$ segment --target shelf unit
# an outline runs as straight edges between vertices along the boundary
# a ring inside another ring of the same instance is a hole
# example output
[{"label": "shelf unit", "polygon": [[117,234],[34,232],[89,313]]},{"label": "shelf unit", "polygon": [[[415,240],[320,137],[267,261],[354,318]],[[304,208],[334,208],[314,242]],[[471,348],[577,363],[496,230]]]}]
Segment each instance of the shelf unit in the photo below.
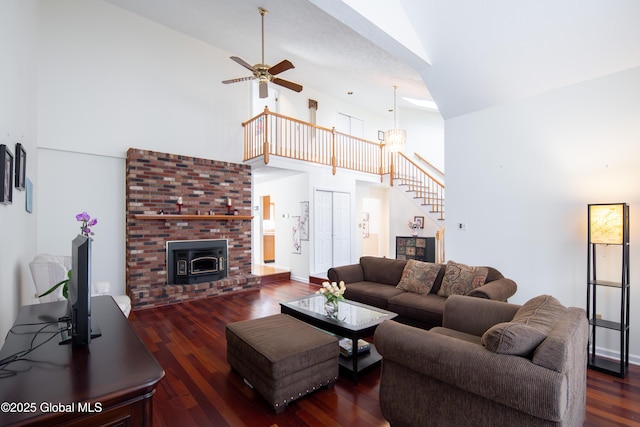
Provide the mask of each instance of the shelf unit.
[{"label": "shelf unit", "polygon": [[253,216],[232,215],[201,215],[179,214],[137,214],[133,217],[137,219],[148,220],[190,220],[213,221],[247,220],[253,219]]},{"label": "shelf unit", "polygon": [[[629,246],[629,207],[625,202],[616,204],[588,204],[588,255],[587,266],[588,270],[587,293],[587,317],[589,321],[588,368],[610,374],[622,378],[626,376],[629,361],[630,311]],[[620,248],[621,254],[620,281],[601,280],[597,278],[597,256],[606,245]],[[603,329],[613,331],[619,335],[619,356],[618,360],[603,357],[596,354],[597,342],[597,335]],[[603,294],[605,289],[611,289],[615,293],[619,294],[619,315],[617,320],[602,319],[598,310],[598,293]]]},{"label": "shelf unit", "polygon": [[435,262],[435,237],[396,236],[396,259],[407,260],[412,259],[427,262]]}]

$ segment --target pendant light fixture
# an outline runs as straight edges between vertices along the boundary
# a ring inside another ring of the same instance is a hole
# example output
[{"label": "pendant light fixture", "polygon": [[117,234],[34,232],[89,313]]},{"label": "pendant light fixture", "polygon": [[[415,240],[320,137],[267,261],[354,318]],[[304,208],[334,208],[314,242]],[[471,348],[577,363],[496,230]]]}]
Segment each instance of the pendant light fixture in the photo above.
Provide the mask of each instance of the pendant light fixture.
[{"label": "pendant light fixture", "polygon": [[406,143],[406,130],[398,128],[397,123],[397,115],[396,94],[398,86],[394,84],[394,105],[393,109],[394,115],[394,128],[389,130],[385,131],[384,136],[384,141],[385,145],[390,152],[396,152],[401,151],[404,147]]}]

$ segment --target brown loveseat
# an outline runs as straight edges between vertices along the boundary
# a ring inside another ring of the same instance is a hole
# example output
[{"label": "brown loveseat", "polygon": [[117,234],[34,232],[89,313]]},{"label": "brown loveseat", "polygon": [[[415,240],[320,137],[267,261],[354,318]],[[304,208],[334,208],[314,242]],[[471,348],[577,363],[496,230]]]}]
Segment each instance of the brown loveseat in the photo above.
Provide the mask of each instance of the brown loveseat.
[{"label": "brown loveseat", "polygon": [[380,387],[380,404],[383,415],[393,427],[458,425],[479,426],[582,426],[586,404],[586,372],[588,328],[585,310],[573,307],[566,308],[547,294],[530,300],[522,306],[501,302],[463,296],[451,296],[446,302],[442,327],[436,327],[429,331],[386,320],[376,330],[374,342],[383,359]]},{"label": "brown loveseat", "polygon": [[[443,293],[442,284],[461,268],[466,266],[452,262],[443,265],[426,263],[419,264],[434,266],[433,271],[424,273],[420,272],[413,277],[419,284],[429,281],[434,282],[423,290],[410,287],[398,288],[399,283],[406,278],[408,272],[404,270],[408,263],[418,264],[412,261],[366,256],[362,256],[358,264],[336,267],[328,269],[328,279],[333,282],[343,281],[346,285],[345,298],[388,310],[398,314],[396,321],[428,329],[442,324],[442,316],[448,293]],[[505,301],[516,292],[517,286],[514,281],[506,278],[497,270],[491,267],[475,267],[471,270],[482,270],[483,275],[465,294],[470,296],[501,301]]]}]

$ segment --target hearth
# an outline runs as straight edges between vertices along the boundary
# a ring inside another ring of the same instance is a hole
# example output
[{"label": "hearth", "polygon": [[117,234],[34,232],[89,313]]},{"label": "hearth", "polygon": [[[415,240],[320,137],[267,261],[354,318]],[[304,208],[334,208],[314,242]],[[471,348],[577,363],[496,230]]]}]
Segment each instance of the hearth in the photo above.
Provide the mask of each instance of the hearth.
[{"label": "hearth", "polygon": [[167,280],[168,284],[190,284],[208,282],[219,280],[227,277],[227,250],[228,244],[226,239],[210,240],[168,241],[166,246]]}]

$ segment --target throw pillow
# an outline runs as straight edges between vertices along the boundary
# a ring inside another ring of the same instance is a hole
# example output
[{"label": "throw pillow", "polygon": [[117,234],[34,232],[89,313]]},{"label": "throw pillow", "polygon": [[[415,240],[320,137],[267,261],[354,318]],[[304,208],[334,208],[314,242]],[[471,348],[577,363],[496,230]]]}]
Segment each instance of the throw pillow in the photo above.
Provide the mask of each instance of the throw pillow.
[{"label": "throw pillow", "polygon": [[488,267],[472,267],[451,261],[447,263],[441,287],[438,291],[439,296],[447,297],[451,295],[465,295],[474,289],[481,286],[485,283],[488,273]]},{"label": "throw pillow", "polygon": [[396,288],[419,294],[428,294],[433,286],[440,269],[440,265],[433,263],[424,262],[411,259],[406,264],[403,271],[401,279]]},{"label": "throw pillow", "polygon": [[543,342],[555,326],[566,313],[567,309],[554,297],[547,295],[541,295],[530,300],[520,307],[511,322],[500,323],[487,330],[482,337],[482,343],[488,350],[498,353],[530,357],[539,344]]},{"label": "throw pillow", "polygon": [[537,346],[545,339],[547,335],[537,329],[523,324],[511,322],[503,322],[495,325],[484,333],[481,339],[482,345],[489,350],[496,353],[511,355],[516,355],[526,357],[530,357]]},{"label": "throw pillow", "polygon": [[560,319],[566,314],[567,308],[560,303],[557,299],[549,295],[541,295],[531,299],[521,306],[512,320],[512,322],[522,323],[535,328],[541,331],[547,335],[555,326]]}]

